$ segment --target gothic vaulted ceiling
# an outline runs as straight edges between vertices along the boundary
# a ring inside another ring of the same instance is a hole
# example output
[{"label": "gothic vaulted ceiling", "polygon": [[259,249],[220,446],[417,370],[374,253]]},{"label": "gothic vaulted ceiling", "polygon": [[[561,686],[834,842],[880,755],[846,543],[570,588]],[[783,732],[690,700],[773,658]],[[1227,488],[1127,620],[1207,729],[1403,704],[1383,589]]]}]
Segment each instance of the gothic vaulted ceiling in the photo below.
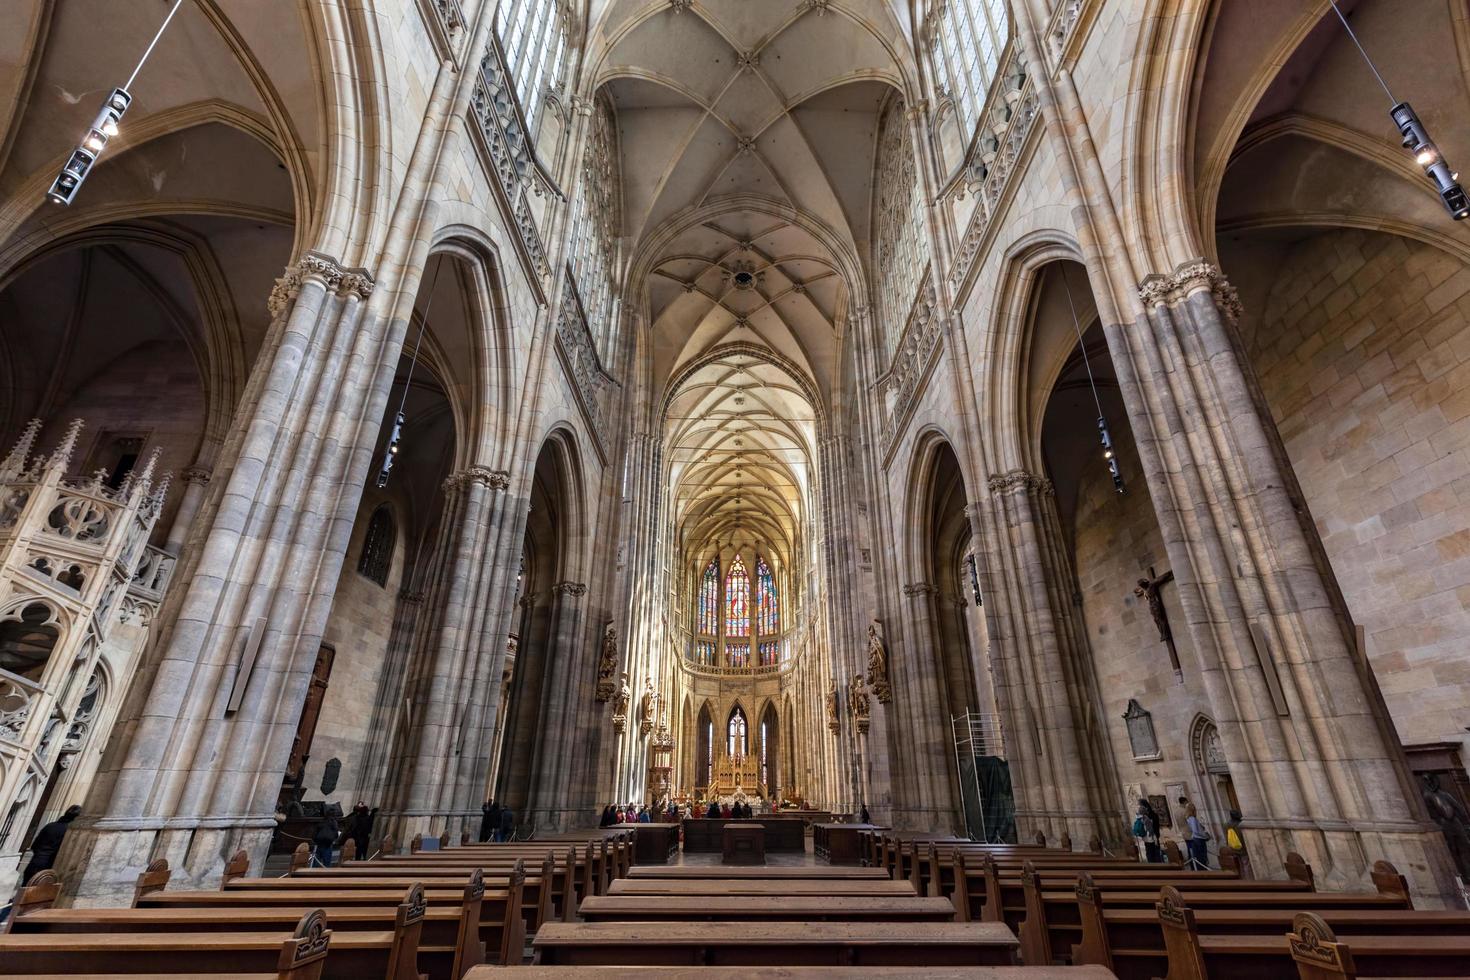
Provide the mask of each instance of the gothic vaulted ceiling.
[{"label": "gothic vaulted ceiling", "polygon": [[818,414],[834,389],[841,334],[869,239],[876,134],[880,112],[902,84],[906,42],[884,0],[612,0],[595,29],[596,79],[615,107],[621,146],[623,225],[637,312],[646,317],[653,384],[666,386],[666,427],[683,548],[691,564],[720,549],[761,547],[793,562],[807,508]]}]

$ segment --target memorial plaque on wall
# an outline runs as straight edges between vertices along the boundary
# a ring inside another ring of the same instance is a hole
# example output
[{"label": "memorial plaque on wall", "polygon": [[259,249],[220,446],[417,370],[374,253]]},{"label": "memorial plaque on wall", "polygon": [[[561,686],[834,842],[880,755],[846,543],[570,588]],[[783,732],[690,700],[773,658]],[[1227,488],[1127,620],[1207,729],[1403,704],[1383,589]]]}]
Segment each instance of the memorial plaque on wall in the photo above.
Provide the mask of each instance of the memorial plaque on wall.
[{"label": "memorial plaque on wall", "polygon": [[329,794],[335,791],[339,780],[342,764],[339,758],[334,757],[325,764],[320,791],[324,794]]},{"label": "memorial plaque on wall", "polygon": [[1160,758],[1160,753],[1150,711],[1144,710],[1136,699],[1130,699],[1124,717],[1133,758],[1139,761],[1154,760]]}]

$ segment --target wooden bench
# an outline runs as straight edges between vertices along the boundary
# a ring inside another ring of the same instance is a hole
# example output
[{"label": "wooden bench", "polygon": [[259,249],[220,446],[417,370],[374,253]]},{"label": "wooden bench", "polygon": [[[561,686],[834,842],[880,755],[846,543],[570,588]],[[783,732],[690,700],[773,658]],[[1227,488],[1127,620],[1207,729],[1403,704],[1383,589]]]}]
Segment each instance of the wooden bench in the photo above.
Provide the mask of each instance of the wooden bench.
[{"label": "wooden bench", "polygon": [[[1340,893],[1260,891],[1251,888],[1258,882],[1244,881],[1236,889],[1190,890],[1187,885],[1161,887],[1181,893],[1196,907],[1220,909],[1258,908],[1292,911],[1304,909],[1329,910],[1375,910],[1387,912],[1409,908],[1406,900],[1396,896],[1373,893]],[[1018,929],[1024,948],[1042,957],[1042,943],[1047,943],[1052,957],[1069,957],[1072,947],[1083,940],[1082,910],[1075,887],[1070,891],[1039,891],[1041,911],[1036,921],[1044,925],[1033,929],[1028,923],[1039,913],[1028,903],[1025,918]],[[1149,908],[1157,905],[1160,889],[1131,891],[1108,890],[1104,899],[1107,906],[1121,908]]]},{"label": "wooden bench", "polygon": [[[322,909],[333,924],[339,947],[361,932],[392,936],[382,974],[390,978],[415,978],[424,963],[431,978],[456,980],[470,967],[484,962],[483,947],[477,936],[479,906],[477,897],[457,909],[443,909],[435,919],[432,938],[426,935],[429,917],[422,887],[416,884],[408,889],[397,906]],[[101,934],[231,934],[241,932],[268,934],[284,932],[312,909],[263,907],[248,909],[171,908],[155,909],[120,908],[42,909],[26,912],[14,925],[11,935],[86,936]],[[329,961],[327,975],[344,975]],[[365,969],[371,957],[361,957]]]},{"label": "wooden bench", "polygon": [[[1364,908],[1352,897],[1344,908],[1344,899],[1333,893],[1313,893],[1297,896],[1296,901],[1264,908],[1257,897],[1248,904],[1208,904],[1192,911],[1200,931],[1212,934],[1252,934],[1285,932],[1297,911],[1315,907],[1324,918],[1339,927],[1358,933],[1382,924],[1382,930],[1394,934],[1414,933],[1432,935],[1470,931],[1470,912],[1412,910],[1406,881],[1389,862],[1376,862],[1373,873],[1378,895],[1382,900]],[[1075,890],[1082,938],[1071,948],[1071,962],[1106,966],[1122,977],[1151,977],[1159,974],[1167,952],[1155,905],[1124,907],[1114,904],[1112,888],[1085,874],[1079,875]],[[1210,900],[1203,893],[1189,892],[1186,900],[1196,905]]]},{"label": "wooden bench", "polygon": [[868,852],[863,834],[872,831],[882,832],[887,829],[870,824],[817,823],[813,825],[813,850],[817,858],[832,864],[862,864],[867,862]]},{"label": "wooden bench", "polygon": [[808,895],[767,896],[754,901],[748,896],[717,895],[672,896],[609,895],[593,897],[584,902],[579,912],[584,921],[666,922],[671,921],[881,921],[950,922],[954,921],[954,909],[948,901],[940,898]]},{"label": "wooden bench", "polygon": [[1013,963],[1018,941],[1008,929],[996,923],[859,923],[811,922],[637,923],[551,923],[533,941],[536,964],[558,966],[591,965],[686,966],[911,966],[915,964],[942,966],[1007,965]]},{"label": "wooden bench", "polygon": [[883,967],[860,966],[844,967],[728,967],[692,966],[658,967],[637,966],[553,967],[526,966],[513,968],[478,968],[467,975],[466,980],[621,980],[782,980],[1114,980],[1108,971],[1095,967],[1041,969],[1015,966]]},{"label": "wooden bench", "polygon": [[673,865],[669,866],[634,866],[627,875],[628,879],[719,879],[774,879],[892,880],[879,868],[844,866],[762,866],[740,867]]},{"label": "wooden bench", "polygon": [[[452,949],[455,962],[477,963],[482,961],[474,952],[483,945],[493,963],[519,962],[522,957],[527,928],[524,900],[526,877],[523,865],[494,880],[504,888],[485,889],[485,876],[476,868],[463,878],[431,879],[429,884],[390,877],[376,880],[354,879],[350,887],[339,887],[320,880],[305,881],[298,878],[262,879],[234,879],[226,891],[167,891],[152,878],[146,888],[142,882],[156,873],[144,872],[135,891],[134,907],[141,909],[198,909],[235,910],[329,906],[335,909],[390,909],[401,900],[402,888],[412,885],[420,889],[424,902],[436,910],[429,920],[431,957]],[[461,924],[452,939],[440,923],[457,916]],[[455,909],[454,915],[445,915],[441,910]]]},{"label": "wooden bench", "polygon": [[[188,974],[213,977],[270,978],[281,980],[316,980],[323,976],[330,951],[336,958],[335,966],[363,958],[352,953],[341,955],[342,939],[334,936],[323,910],[315,909],[302,916],[293,933],[238,933],[202,940],[198,934],[155,933],[151,934],[107,933],[72,935],[10,933],[0,937],[0,974],[10,978],[68,977],[74,979],[126,976],[139,980],[151,976],[176,978]],[[354,974],[326,972],[326,976]],[[358,972],[359,977],[374,975]]]},{"label": "wooden bench", "polygon": [[1470,975],[1470,936],[1360,934],[1341,944],[1318,912],[1299,912],[1294,918],[1291,934],[1200,934],[1193,911],[1176,890],[1165,888],[1157,907],[1168,953],[1168,980],[1248,980],[1287,975],[1293,960],[1303,980],[1325,980],[1332,977],[1353,976],[1434,978]]},{"label": "wooden bench", "polygon": [[543,852],[540,866],[532,871],[525,868],[525,858],[516,858],[509,866],[497,865],[486,868],[470,862],[463,865],[373,865],[367,869],[308,869],[280,878],[234,878],[222,887],[229,892],[260,890],[275,891],[284,888],[302,888],[344,890],[390,888],[411,880],[421,880],[429,890],[437,890],[461,884],[468,875],[479,872],[484,882],[494,887],[508,887],[512,877],[519,877],[522,893],[518,901],[528,930],[534,932],[541,922],[555,916],[559,910],[568,919],[575,908],[575,901],[568,907],[565,896],[570,874],[567,869],[572,856],[560,861],[552,852]]},{"label": "wooden bench", "polygon": [[912,887],[907,881],[857,879],[853,880],[827,879],[629,879],[613,881],[608,895],[664,895],[677,896],[700,895],[720,895],[762,897],[794,896],[799,895],[828,896],[915,897]]}]

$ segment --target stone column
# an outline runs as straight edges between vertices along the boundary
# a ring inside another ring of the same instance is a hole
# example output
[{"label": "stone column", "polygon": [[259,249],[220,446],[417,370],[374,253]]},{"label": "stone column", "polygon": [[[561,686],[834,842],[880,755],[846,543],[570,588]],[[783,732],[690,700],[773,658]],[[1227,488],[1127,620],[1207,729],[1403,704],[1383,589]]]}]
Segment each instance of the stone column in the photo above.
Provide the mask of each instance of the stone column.
[{"label": "stone column", "polygon": [[585,778],[586,772],[575,765],[579,748],[596,739],[596,726],[608,723],[609,712],[593,698],[596,658],[578,654],[578,639],[584,635],[586,583],[562,581],[552,587],[549,629],[544,653],[546,677],[542,690],[546,696],[537,733],[537,744],[531,747],[531,781],[524,822],[546,829],[565,829],[588,815],[595,804],[595,788]]},{"label": "stone column", "polygon": [[79,900],[114,901],[130,893],[136,872],[154,858],[167,858],[180,884],[199,885],[218,877],[224,859],[241,846],[262,860],[273,829],[276,797],[346,547],[401,341],[402,324],[366,312],[374,280],[363,270],[347,270],[325,255],[308,253],[281,278],[270,299],[275,324],[259,357],[216,471],[226,487],[204,519],[200,549],[184,565],[159,638],[115,730],[113,744],[84,809],[92,818],[71,831],[58,867]]},{"label": "stone column", "polygon": [[490,702],[499,700],[499,671],[503,653],[503,630],[487,628],[487,622],[499,623],[502,617],[493,615],[496,580],[493,556],[502,550],[498,532],[508,512],[505,505],[508,474],[482,466],[470,466],[444,480],[444,510],[437,545],[442,572],[431,585],[415,649],[409,692],[413,717],[405,748],[389,769],[402,780],[395,802],[395,827],[404,840],[417,833],[438,835],[446,829],[455,835],[468,822],[479,818],[489,767],[490,738],[481,736]]},{"label": "stone column", "polygon": [[1390,859],[1408,876],[1417,894],[1451,894],[1452,873],[1447,851],[1436,827],[1428,822],[1370,668],[1353,641],[1353,628],[1278,435],[1234,330],[1239,300],[1219,269],[1198,259],[1166,275],[1149,275],[1138,289],[1145,311],[1134,325],[1108,329],[1141,460],[1154,497],[1183,612],[1246,819],[1247,840],[1257,867],[1277,869],[1288,850],[1300,851],[1332,887],[1363,887],[1374,859]]},{"label": "stone column", "polygon": [[[393,774],[390,768],[399,739],[404,736],[406,689],[407,677],[426,594],[406,587],[399,591],[384,664],[378,683],[359,780],[358,797],[376,802],[385,801],[391,789]],[[423,582],[423,576],[414,576],[417,582]]]},{"label": "stone column", "polygon": [[202,505],[211,474],[210,470],[206,467],[196,465],[184,468],[180,474],[184,489],[165,544],[164,550],[175,556],[179,555],[189,531]]},{"label": "stone column", "polygon": [[1076,623],[1070,576],[1050,542],[1054,503],[1050,482],[1018,468],[989,478],[990,504],[982,527],[987,578],[986,594],[996,631],[991,660],[997,669],[996,696],[1005,717],[1006,750],[1016,788],[1018,832],[1023,840],[1040,828],[1052,839],[1067,831],[1078,841],[1093,835],[1116,836],[1114,808],[1107,792],[1109,765],[1105,734],[1095,715],[1089,653]]}]

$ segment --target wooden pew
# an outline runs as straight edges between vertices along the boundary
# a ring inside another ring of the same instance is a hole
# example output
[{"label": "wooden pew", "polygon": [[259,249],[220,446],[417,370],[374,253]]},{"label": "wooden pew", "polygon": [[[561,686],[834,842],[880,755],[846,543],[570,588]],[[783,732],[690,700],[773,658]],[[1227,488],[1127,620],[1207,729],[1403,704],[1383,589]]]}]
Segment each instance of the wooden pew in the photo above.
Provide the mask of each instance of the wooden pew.
[{"label": "wooden pew", "polygon": [[722,895],[760,897],[793,895],[915,897],[912,886],[905,881],[859,879],[850,881],[822,879],[809,880],[795,879],[629,879],[614,881],[609,890],[609,895],[665,895],[678,896],[701,895]]},{"label": "wooden pew", "polygon": [[667,866],[639,866],[632,867],[627,877],[631,880],[646,879],[763,879],[773,880],[796,879],[859,880],[882,880],[890,878],[882,869],[848,866],[718,866],[671,865]]},{"label": "wooden pew", "polygon": [[[484,948],[478,935],[480,887],[477,882],[466,888],[466,902],[460,909],[438,909],[431,921],[421,885],[410,886],[398,905],[324,909],[341,940],[363,931],[392,934],[393,942],[386,955],[383,975],[390,978],[417,977],[421,961],[428,964],[427,973],[436,980],[457,980],[470,967],[484,962]],[[184,933],[226,934],[239,932],[268,933],[286,930],[304,914],[301,907],[213,908],[181,907],[173,908],[54,908],[29,911],[15,923],[14,935],[64,935]],[[329,962],[328,975],[343,975]]]},{"label": "wooden pew", "polygon": [[[542,922],[554,917],[558,900],[565,906],[565,892],[569,875],[566,865],[557,861],[555,854],[543,847],[538,854],[542,861],[536,872],[524,871],[525,858],[517,857],[505,864],[482,867],[473,861],[450,864],[385,864],[375,862],[367,867],[310,869],[281,878],[238,878],[231,881],[225,890],[277,890],[294,887],[345,889],[378,889],[395,886],[395,882],[420,879],[431,889],[457,885],[468,874],[479,871],[486,882],[493,886],[506,886],[518,867],[522,872],[521,886],[524,894],[520,903],[528,931],[534,932]],[[571,862],[575,856],[568,854],[567,863]]]},{"label": "wooden pew", "polygon": [[[1470,934],[1470,911],[1413,911],[1406,881],[1389,862],[1379,861],[1373,867],[1373,880],[1385,902],[1373,908],[1342,908],[1340,899],[1318,893],[1302,896],[1291,905],[1274,907],[1216,905],[1192,910],[1197,926],[1204,932],[1214,934],[1250,934],[1283,932],[1290,927],[1292,916],[1303,908],[1318,905],[1320,915],[1337,928],[1354,933],[1366,930],[1434,935],[1460,932]],[[1075,888],[1082,938],[1072,949],[1073,963],[1102,965],[1117,972],[1120,977],[1151,977],[1160,973],[1167,952],[1156,909],[1105,904],[1113,892],[1087,874],[1081,874]],[[1321,900],[1339,905],[1335,908],[1320,907]]]},{"label": "wooden pew", "polygon": [[[1341,910],[1402,910],[1410,907],[1406,890],[1394,893],[1318,893],[1307,888],[1308,882],[1295,882],[1300,891],[1282,887],[1262,889],[1262,885],[1290,886],[1292,882],[1264,882],[1249,880],[1226,882],[1156,881],[1144,887],[1141,881],[1122,879],[1099,879],[1095,873],[1081,872],[1070,891],[1054,890],[1037,882],[1026,884],[1025,919],[1018,925],[1024,957],[1030,953],[1032,963],[1069,958],[1075,954],[1074,947],[1088,944],[1088,929],[1098,930],[1099,925],[1087,921],[1103,900],[1100,892],[1106,890],[1106,904],[1116,909],[1146,909],[1156,904],[1160,888],[1173,888],[1185,894],[1193,905],[1220,909],[1261,908],[1288,912],[1305,908]],[[1136,917],[1116,916],[1121,922]],[[1085,962],[1097,962],[1089,955]]]},{"label": "wooden pew", "polygon": [[550,966],[601,965],[674,966],[913,966],[1005,965],[1013,962],[1017,943],[1011,931],[996,923],[881,923],[801,922],[649,923],[590,922],[549,924],[534,940],[534,963]]},{"label": "wooden pew", "polygon": [[513,968],[480,968],[467,975],[466,980],[778,980],[1113,980],[1108,971],[1095,967],[1041,969],[1011,966],[893,967],[847,966],[795,967],[706,966],[658,967],[636,966],[560,967],[526,966]]},{"label": "wooden pew", "polygon": [[[523,957],[527,923],[523,909],[526,878],[525,868],[519,861],[509,874],[494,879],[505,887],[486,891],[484,874],[477,868],[469,873],[467,881],[430,879],[431,884],[412,882],[427,903],[444,912],[458,906],[451,915],[436,911],[430,918],[434,941],[426,944],[453,950],[455,961],[471,965],[482,961],[483,950],[489,950],[495,963],[518,963]],[[347,909],[391,908],[408,880],[390,877],[371,882],[355,878],[349,887],[335,887],[324,881],[304,882],[300,879],[233,879],[230,889],[219,892],[169,892],[159,888],[143,892],[135,898],[135,908],[233,910],[295,908],[308,905],[330,906],[342,913]],[[452,940],[437,924],[442,921],[455,921]],[[549,872],[551,855],[542,863],[542,881]],[[551,905],[546,897],[538,914],[545,914]],[[342,929],[351,920],[338,915]]]},{"label": "wooden pew", "polygon": [[238,980],[320,980],[330,952],[338,952],[342,942],[335,942],[324,911],[315,909],[303,915],[291,935],[245,933],[233,934],[221,943],[216,936],[203,942],[197,934],[168,934],[6,935],[0,938],[0,973],[12,980],[30,980],[63,976],[79,980],[125,976],[135,980],[145,980],[149,976],[174,978],[187,974],[205,976],[225,974]]},{"label": "wooden pew", "polygon": [[1174,888],[1164,888],[1157,907],[1168,953],[1168,980],[1247,980],[1286,975],[1294,958],[1300,976],[1309,980],[1361,975],[1379,977],[1435,977],[1470,976],[1470,935],[1412,935],[1362,934],[1340,944],[1318,911],[1302,911],[1295,916],[1290,934],[1201,934],[1192,908]]},{"label": "wooden pew", "polygon": [[713,921],[718,922],[768,921],[773,922],[811,921],[950,922],[954,920],[953,906],[945,899],[914,897],[804,895],[766,896],[757,901],[745,896],[721,895],[672,896],[607,895],[591,897],[581,905],[580,914],[584,921],[661,922]]}]

